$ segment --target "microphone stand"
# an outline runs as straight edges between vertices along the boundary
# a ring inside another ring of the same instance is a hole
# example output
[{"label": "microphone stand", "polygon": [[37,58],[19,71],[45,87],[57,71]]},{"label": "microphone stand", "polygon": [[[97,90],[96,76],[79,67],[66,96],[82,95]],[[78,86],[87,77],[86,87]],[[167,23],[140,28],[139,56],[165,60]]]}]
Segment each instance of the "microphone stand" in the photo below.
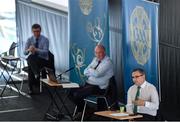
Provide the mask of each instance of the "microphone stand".
[{"label": "microphone stand", "polygon": [[62,79],[62,76],[63,74],[68,72],[74,69],[76,67],[71,67],[71,68],[65,71],[58,75],[59,79]]}]

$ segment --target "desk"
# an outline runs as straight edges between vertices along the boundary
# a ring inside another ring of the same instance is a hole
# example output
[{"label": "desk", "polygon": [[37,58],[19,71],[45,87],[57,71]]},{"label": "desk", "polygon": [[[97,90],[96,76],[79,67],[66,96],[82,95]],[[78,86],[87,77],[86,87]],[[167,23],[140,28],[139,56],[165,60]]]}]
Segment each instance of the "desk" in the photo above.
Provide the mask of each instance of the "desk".
[{"label": "desk", "polygon": [[[46,112],[45,116],[46,118],[46,115],[51,116],[53,118],[58,119],[52,115],[48,113],[51,108],[52,110],[52,106],[55,105],[58,111],[58,113],[61,113],[62,112],[62,108],[65,108],[66,112],[67,112],[71,119],[72,121],[72,116],[67,107],[65,103],[66,98],[68,97],[68,92],[67,94],[63,99],[61,96],[57,91],[57,89],[61,90],[64,89],[79,88],[79,85],[76,83],[61,83],[63,84],[56,83],[52,81],[50,81],[47,79],[41,79],[41,82],[45,84],[48,92],[50,96],[51,100],[51,102]],[[56,98],[57,95],[57,97],[60,101],[62,104],[62,105],[60,108],[59,106],[55,98]],[[53,88],[53,91],[51,91],[50,92],[49,87]]]},{"label": "desk", "polygon": [[[2,97],[3,94],[8,84],[10,84],[11,81],[12,83],[15,87],[19,93],[20,95],[20,92],[17,87],[15,83],[14,82],[13,78],[11,77],[13,73],[14,72],[16,67],[17,67],[17,64],[20,59],[21,58],[16,57],[9,55],[11,56],[5,56],[1,57],[1,62],[2,63],[5,63],[5,66],[4,64],[2,65],[3,67],[3,71],[1,73],[0,77],[3,77],[5,81],[5,85],[6,84],[2,91],[0,95]],[[7,63],[11,61],[15,61],[15,65],[13,66],[12,66]],[[8,77],[7,79],[4,74],[5,73],[7,73]],[[9,68],[13,69],[10,71],[7,69]],[[2,61],[3,59],[5,62]]]},{"label": "desk", "polygon": [[[128,116],[130,115],[124,116],[114,116],[111,114],[121,113],[117,111],[99,111],[101,112],[96,112],[93,114],[97,115],[110,118],[112,119],[121,120],[131,120],[139,118],[142,118],[144,116],[140,115],[134,115]],[[129,114],[127,113],[125,112],[125,114]]]}]

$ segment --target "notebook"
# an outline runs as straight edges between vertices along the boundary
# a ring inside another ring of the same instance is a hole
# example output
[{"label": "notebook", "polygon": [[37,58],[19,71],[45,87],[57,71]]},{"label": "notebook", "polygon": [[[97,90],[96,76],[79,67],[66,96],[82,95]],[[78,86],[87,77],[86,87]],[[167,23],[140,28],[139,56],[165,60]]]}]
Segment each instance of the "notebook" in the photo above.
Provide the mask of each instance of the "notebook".
[{"label": "notebook", "polygon": [[70,81],[62,79],[57,79],[52,69],[49,68],[45,68],[48,76],[49,80],[52,81],[56,83],[70,83]]}]

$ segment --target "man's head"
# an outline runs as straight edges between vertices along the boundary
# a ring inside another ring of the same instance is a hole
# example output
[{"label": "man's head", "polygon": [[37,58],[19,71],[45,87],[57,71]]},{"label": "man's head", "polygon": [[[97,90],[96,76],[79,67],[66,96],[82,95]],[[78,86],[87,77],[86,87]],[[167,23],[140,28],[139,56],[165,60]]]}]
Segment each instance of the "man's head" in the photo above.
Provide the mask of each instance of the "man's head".
[{"label": "man's head", "polygon": [[132,71],[132,78],[134,83],[138,86],[142,85],[144,83],[145,79],[145,71],[143,69],[139,68],[135,69]]},{"label": "man's head", "polygon": [[38,24],[33,24],[32,27],[32,31],[35,37],[35,38],[39,38],[41,31],[41,26]]},{"label": "man's head", "polygon": [[104,46],[99,44],[99,45],[96,46],[94,52],[95,50],[95,56],[99,59],[97,60],[102,60],[105,56],[106,55],[105,52],[105,47]]}]

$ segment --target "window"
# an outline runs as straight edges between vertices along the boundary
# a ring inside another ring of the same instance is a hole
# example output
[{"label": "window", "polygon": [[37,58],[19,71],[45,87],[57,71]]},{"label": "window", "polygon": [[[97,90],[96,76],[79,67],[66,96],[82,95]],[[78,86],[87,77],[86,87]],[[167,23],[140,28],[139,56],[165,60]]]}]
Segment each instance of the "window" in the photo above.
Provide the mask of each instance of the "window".
[{"label": "window", "polygon": [[13,41],[16,42],[16,27],[15,10],[15,0],[1,0],[0,3],[0,53],[4,52],[8,50],[10,46]]},{"label": "window", "polygon": [[33,2],[44,5],[50,7],[61,10],[67,12],[68,10],[68,0],[32,0]]}]

